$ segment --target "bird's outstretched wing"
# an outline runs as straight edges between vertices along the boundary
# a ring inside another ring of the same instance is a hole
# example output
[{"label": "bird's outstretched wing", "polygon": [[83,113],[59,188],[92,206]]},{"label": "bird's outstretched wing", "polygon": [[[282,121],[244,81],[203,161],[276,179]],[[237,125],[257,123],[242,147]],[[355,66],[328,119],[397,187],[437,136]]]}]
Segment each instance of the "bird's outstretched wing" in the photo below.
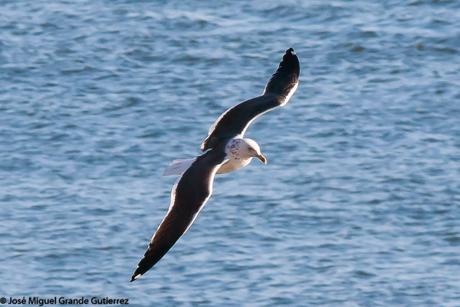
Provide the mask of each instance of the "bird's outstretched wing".
[{"label": "bird's outstretched wing", "polygon": [[286,52],[277,70],[269,81],[265,88],[263,95],[243,102],[229,109],[222,114],[210,128],[208,136],[201,145],[201,149],[205,151],[216,146],[222,139],[244,134],[251,122],[260,115],[276,107],[285,105],[293,94],[297,88],[300,71],[299,60],[291,47]]},{"label": "bird's outstretched wing", "polygon": [[132,277],[131,282],[140,277],[158,262],[187,230],[191,225],[202,208],[212,193],[213,182],[216,171],[225,160],[225,151],[221,148],[217,148],[200,155],[185,172],[171,192],[171,204],[166,215],[153,236],[143,257],[140,261]]}]

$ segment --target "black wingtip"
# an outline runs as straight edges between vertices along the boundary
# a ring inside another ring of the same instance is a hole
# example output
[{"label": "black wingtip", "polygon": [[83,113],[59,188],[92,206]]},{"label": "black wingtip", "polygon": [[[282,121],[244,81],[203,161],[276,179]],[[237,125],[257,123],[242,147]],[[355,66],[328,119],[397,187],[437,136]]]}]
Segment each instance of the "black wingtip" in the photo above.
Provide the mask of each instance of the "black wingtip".
[{"label": "black wingtip", "polygon": [[131,278],[130,282],[132,282],[138,279],[138,278],[142,276],[143,275],[139,274],[134,273]]},{"label": "black wingtip", "polygon": [[296,54],[293,48],[288,48],[290,49],[287,49],[284,56],[283,57],[283,61],[281,61],[286,63],[284,64],[292,63],[298,66],[298,59]]},{"label": "black wingtip", "polygon": [[293,87],[297,84],[300,72],[300,65],[298,57],[295,53],[293,48],[286,49],[286,51],[278,68],[268,83],[263,94],[270,93],[287,97]]}]

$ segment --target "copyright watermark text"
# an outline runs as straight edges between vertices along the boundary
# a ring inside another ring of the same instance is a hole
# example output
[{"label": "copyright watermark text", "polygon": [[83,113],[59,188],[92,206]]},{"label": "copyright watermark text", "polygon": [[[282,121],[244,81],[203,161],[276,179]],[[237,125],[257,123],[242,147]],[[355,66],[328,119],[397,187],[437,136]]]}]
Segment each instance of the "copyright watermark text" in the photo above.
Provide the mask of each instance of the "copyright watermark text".
[{"label": "copyright watermark text", "polygon": [[0,297],[0,304],[19,305],[35,305],[39,306],[56,305],[129,305],[129,299],[127,298],[97,297],[96,296],[90,297],[66,297],[62,296],[46,297],[31,296],[29,297],[24,296],[20,297]]}]

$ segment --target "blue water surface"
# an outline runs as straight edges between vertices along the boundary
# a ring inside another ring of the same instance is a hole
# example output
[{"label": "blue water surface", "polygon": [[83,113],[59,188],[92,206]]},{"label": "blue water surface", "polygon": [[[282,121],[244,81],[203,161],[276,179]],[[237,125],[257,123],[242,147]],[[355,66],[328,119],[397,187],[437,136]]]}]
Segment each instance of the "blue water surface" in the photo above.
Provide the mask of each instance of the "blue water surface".
[{"label": "blue water surface", "polygon": [[[283,306],[460,306],[460,2],[455,0],[362,1],[135,1],[119,0],[43,1],[0,1],[0,296],[126,297],[132,306]],[[210,125],[225,108],[260,94],[286,48],[294,47],[302,65],[300,86],[288,105],[261,117],[247,133],[258,142],[270,161],[266,167],[256,161],[241,171],[216,177],[214,194],[192,227],[156,267],[135,283],[128,282],[151,236],[167,210],[174,178],[160,176],[172,159],[195,157]]]}]

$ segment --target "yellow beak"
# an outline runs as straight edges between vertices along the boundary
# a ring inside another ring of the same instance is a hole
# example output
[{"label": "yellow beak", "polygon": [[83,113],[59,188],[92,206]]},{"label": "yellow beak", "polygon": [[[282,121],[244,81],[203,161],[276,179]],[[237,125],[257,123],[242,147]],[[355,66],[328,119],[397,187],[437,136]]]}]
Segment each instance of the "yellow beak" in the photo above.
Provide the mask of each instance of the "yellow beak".
[{"label": "yellow beak", "polygon": [[256,156],[262,163],[267,164],[268,161],[266,157],[261,153]]}]

